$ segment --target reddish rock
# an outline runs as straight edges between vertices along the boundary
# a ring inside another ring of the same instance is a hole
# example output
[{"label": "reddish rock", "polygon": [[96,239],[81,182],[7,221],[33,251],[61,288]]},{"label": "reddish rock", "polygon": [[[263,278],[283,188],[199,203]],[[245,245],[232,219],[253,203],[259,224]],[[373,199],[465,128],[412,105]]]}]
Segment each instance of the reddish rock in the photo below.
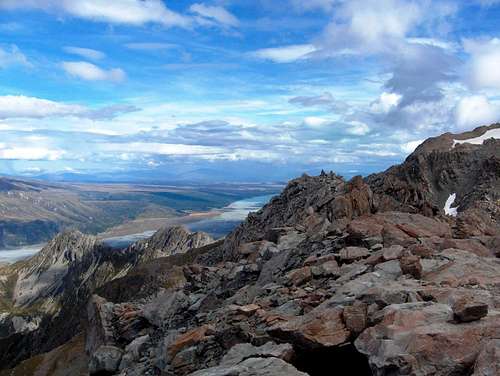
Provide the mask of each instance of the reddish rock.
[{"label": "reddish rock", "polygon": [[318,307],[307,314],[286,322],[277,324],[268,330],[269,334],[275,337],[303,348],[313,349],[323,347],[332,347],[347,342],[351,333],[344,324],[342,314],[343,310],[339,308],[326,309],[322,307]]},{"label": "reddish rock", "polygon": [[366,216],[355,219],[348,224],[347,229],[348,234],[353,238],[360,240],[367,238],[380,237],[381,239],[382,235],[383,225],[377,219],[375,216]]},{"label": "reddish rock", "polygon": [[367,326],[367,304],[357,301],[353,305],[344,307],[343,316],[345,324],[348,330],[354,335],[361,333]]},{"label": "reddish rock", "polygon": [[491,376],[500,375],[500,339],[491,339],[484,345],[476,360],[473,376]]},{"label": "reddish rock", "polygon": [[355,342],[356,349],[367,356],[375,375],[384,375],[389,374],[430,376],[443,375],[464,375],[469,373],[485,342],[490,338],[498,338],[500,334],[500,328],[498,324],[500,316],[490,317],[464,325],[457,325],[451,321],[453,314],[448,304],[418,303],[392,304],[375,315],[376,325],[363,331]]},{"label": "reddish rock", "polygon": [[416,244],[409,247],[408,248],[409,251],[414,255],[423,258],[430,258],[434,253],[434,251],[429,247],[424,245],[418,244]]},{"label": "reddish rock", "polygon": [[364,263],[374,266],[385,261],[384,259],[383,252],[382,250],[374,252],[369,256],[369,257],[364,260]]},{"label": "reddish rock", "polygon": [[332,261],[336,263],[336,257],[333,253],[329,255],[321,256],[320,257],[314,256],[310,256],[304,261],[304,265],[306,266],[321,265],[327,262],[331,262]]},{"label": "reddish rock", "polygon": [[383,249],[383,257],[385,261],[395,260],[399,258],[401,255],[404,249],[402,246],[398,245],[393,245],[393,246],[386,248]]},{"label": "reddish rock", "polygon": [[183,334],[177,338],[168,348],[169,357],[173,358],[178,353],[182,350],[186,348],[194,345],[200,342],[213,332],[213,328],[208,325],[203,325],[203,326],[193,329]]},{"label": "reddish rock", "polygon": [[469,322],[479,320],[484,317],[488,315],[488,306],[486,303],[480,302],[475,301],[472,297],[466,296],[462,296],[454,301],[452,307],[455,319],[460,322]]},{"label": "reddish rock", "polygon": [[403,274],[409,275],[416,279],[422,279],[422,274],[423,268],[420,262],[420,258],[417,256],[409,254],[403,255],[400,259],[400,267]]},{"label": "reddish rock", "polygon": [[405,247],[414,244],[416,240],[407,235],[407,234],[392,224],[386,224],[383,229],[382,234],[383,238],[383,242],[385,246],[400,245]]},{"label": "reddish rock", "polygon": [[248,304],[250,305],[238,306],[232,306],[233,310],[241,314],[248,316],[252,315],[256,312],[261,308],[261,306],[256,304]]},{"label": "reddish rock", "polygon": [[313,276],[310,267],[304,267],[302,268],[293,270],[287,274],[287,279],[289,283],[295,286],[299,286],[312,280]]},{"label": "reddish rock", "polygon": [[479,241],[475,239],[445,239],[441,245],[442,250],[451,248],[460,249],[474,254],[478,256],[485,257],[494,257],[494,253],[487,248]]},{"label": "reddish rock", "polygon": [[340,258],[343,262],[352,262],[368,257],[370,254],[369,250],[365,248],[359,247],[348,247],[343,249],[342,249],[339,254]]}]

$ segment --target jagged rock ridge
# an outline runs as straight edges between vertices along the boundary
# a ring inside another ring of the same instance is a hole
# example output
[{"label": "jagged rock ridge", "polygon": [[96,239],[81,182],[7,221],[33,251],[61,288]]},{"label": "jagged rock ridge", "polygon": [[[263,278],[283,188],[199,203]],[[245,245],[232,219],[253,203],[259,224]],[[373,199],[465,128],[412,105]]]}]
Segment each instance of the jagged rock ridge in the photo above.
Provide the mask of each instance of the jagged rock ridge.
[{"label": "jagged rock ridge", "polygon": [[[500,236],[497,163],[500,140],[492,139],[480,144],[455,144],[454,140],[468,140],[500,126],[495,125],[462,135],[445,135],[425,143],[401,165],[365,179],[357,177],[348,182],[332,173],[314,177],[304,176],[289,183],[283,192],[260,211],[252,215],[222,243],[143,263],[98,289],[88,303],[85,318],[85,345],[89,374],[226,376],[241,375],[323,375],[326,369],[339,374],[372,375],[496,375],[500,369],[500,289]],[[447,196],[457,193],[458,217],[446,216],[443,209]],[[473,185],[470,179],[478,179],[479,184]]]},{"label": "jagged rock ridge", "polygon": [[[77,231],[64,232],[52,240],[37,254],[31,258],[0,270],[0,300],[6,308],[0,320],[0,335],[0,346],[0,358],[3,364],[21,359],[30,354],[48,350],[62,343],[79,332],[82,308],[92,292],[104,284],[124,275],[133,267],[145,261],[177,253],[185,253],[192,247],[198,247],[214,242],[211,237],[203,233],[189,233],[183,226],[159,230],[148,242],[141,241],[123,250],[113,250],[97,241],[96,237],[83,234]],[[7,344],[20,350],[14,352],[7,348]]]}]

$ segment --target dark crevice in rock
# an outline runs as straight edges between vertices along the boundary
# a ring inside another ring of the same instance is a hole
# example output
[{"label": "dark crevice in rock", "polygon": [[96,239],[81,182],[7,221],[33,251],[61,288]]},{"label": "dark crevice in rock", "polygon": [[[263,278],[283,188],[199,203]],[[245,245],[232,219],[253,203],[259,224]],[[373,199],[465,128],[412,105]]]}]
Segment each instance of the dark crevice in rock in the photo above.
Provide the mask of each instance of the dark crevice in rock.
[{"label": "dark crevice in rock", "polygon": [[322,376],[329,373],[341,375],[372,376],[373,374],[369,365],[367,357],[357,351],[354,345],[349,343],[343,346],[339,346],[330,348],[323,348],[312,350],[297,349],[295,357],[292,363],[299,370],[313,376]]}]

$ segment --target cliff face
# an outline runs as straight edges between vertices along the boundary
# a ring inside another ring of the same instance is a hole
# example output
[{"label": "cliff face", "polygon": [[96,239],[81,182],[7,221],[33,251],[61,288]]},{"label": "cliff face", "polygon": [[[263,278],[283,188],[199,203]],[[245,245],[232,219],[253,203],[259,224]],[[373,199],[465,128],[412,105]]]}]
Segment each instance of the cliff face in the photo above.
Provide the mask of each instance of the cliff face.
[{"label": "cliff face", "polygon": [[161,249],[166,246],[182,251],[205,244],[204,236],[183,236],[181,240],[158,236],[117,253],[114,258],[135,254],[136,265],[127,265],[113,280],[102,284],[87,302],[84,318],[85,353],[81,353],[91,375],[189,375],[193,376],[324,375],[327,368],[338,374],[371,375],[496,375],[500,369],[500,272],[499,173],[498,164],[499,140],[489,139],[476,144],[455,142],[476,139],[500,127],[491,125],[463,135],[445,135],[425,142],[401,165],[365,179],[357,177],[348,182],[332,173],[315,177],[305,176],[290,182],[283,192],[257,213],[253,214],[222,242],[165,257],[149,258],[169,255]]},{"label": "cliff face", "polygon": [[0,345],[0,357],[1,363],[15,362],[31,354],[47,351],[64,342],[80,331],[80,324],[82,308],[93,291],[107,282],[124,275],[133,267],[145,261],[177,253],[184,253],[192,246],[201,246],[214,241],[207,235],[200,233],[190,233],[180,226],[158,231],[149,242],[139,242],[124,250],[114,251],[98,242],[95,237],[82,234],[77,231],[66,232],[57,236],[32,258],[0,269],[0,300],[3,306],[0,322]]},{"label": "cliff face", "polygon": [[410,155],[403,164],[391,168],[385,172],[369,176],[366,180],[374,193],[379,196],[378,210],[400,210],[412,212],[420,212],[430,215],[441,213],[450,195],[456,194],[456,199],[453,205],[460,208],[462,212],[470,208],[481,207],[500,219],[495,203],[500,199],[500,138],[492,138],[484,140],[482,144],[470,144],[462,141],[476,139],[482,135],[500,132],[500,124],[487,127],[480,127],[473,131],[458,135],[448,134],[427,140]]}]

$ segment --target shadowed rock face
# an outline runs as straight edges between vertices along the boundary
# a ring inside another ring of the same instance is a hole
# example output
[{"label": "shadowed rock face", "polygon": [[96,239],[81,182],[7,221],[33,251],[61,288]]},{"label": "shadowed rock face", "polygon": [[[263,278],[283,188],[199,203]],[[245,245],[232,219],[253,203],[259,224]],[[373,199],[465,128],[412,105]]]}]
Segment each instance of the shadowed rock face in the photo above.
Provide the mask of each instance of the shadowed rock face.
[{"label": "shadowed rock face", "polygon": [[[119,253],[125,260],[131,252],[138,266],[123,263],[115,279],[104,283],[88,301],[84,316],[85,349],[91,374],[192,376],[324,375],[326,370],[340,374],[446,376],[496,374],[500,331],[500,239],[498,189],[498,141],[490,140],[480,145],[454,144],[453,140],[477,137],[491,128],[476,129],[472,134],[443,136],[426,142],[401,165],[365,179],[357,177],[348,182],[332,173],[315,177],[305,176],[290,182],[283,192],[257,213],[253,214],[222,242],[165,257],[148,259],[166,254],[161,247],[184,249],[206,242],[201,235],[179,236],[176,231],[147,240]],[[458,217],[444,216],[444,202],[451,193],[457,193]],[[483,183],[473,187],[472,178]]]},{"label": "shadowed rock face", "polygon": [[459,213],[467,209],[477,207],[483,208],[495,216],[498,221],[500,217],[496,203],[500,198],[500,139],[488,139],[481,145],[465,143],[454,145],[454,140],[466,140],[480,136],[491,130],[500,129],[499,124],[488,127],[482,127],[470,132],[460,135],[446,134],[426,141],[416,149],[414,153],[407,158],[403,164],[393,167],[382,173],[371,175],[366,180],[375,195],[379,196],[377,206],[378,210],[398,210],[423,213],[427,215],[442,213],[446,201],[451,194],[456,193],[457,199],[453,206],[459,206]]},{"label": "shadowed rock face", "polygon": [[[198,247],[214,242],[209,235],[202,233],[190,233],[181,226],[159,230],[148,242],[141,241],[123,250],[113,250],[101,244],[96,237],[83,234],[77,231],[71,231],[60,234],[32,258],[6,267],[0,270],[0,276],[7,279],[10,283],[0,283],[0,296],[6,307],[4,317],[0,321],[0,327],[5,334],[0,338],[0,356],[1,364],[24,358],[30,354],[48,350],[64,342],[79,332],[82,308],[93,291],[106,283],[126,274],[131,268],[148,260],[179,253],[185,253],[192,247]],[[7,348],[7,344],[19,350],[13,351]]]}]

